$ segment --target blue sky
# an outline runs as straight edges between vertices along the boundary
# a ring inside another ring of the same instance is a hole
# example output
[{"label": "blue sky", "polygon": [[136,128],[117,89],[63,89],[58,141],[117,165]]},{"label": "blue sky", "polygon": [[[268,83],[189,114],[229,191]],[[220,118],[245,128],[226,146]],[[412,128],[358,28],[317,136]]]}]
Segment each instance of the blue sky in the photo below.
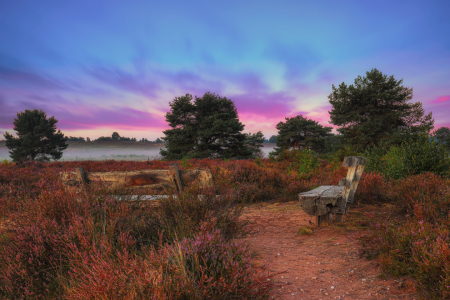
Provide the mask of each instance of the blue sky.
[{"label": "blue sky", "polygon": [[426,112],[433,112],[436,127],[449,126],[450,100],[450,1],[174,1],[0,1],[0,133],[12,130],[14,117],[21,110],[39,108],[58,119],[58,126],[66,135],[96,138],[117,131],[124,136],[153,139],[163,136],[162,131],[168,128],[164,116],[173,98],[189,93],[200,97],[209,90],[234,101],[246,132],[262,131],[267,137],[276,133],[275,125],[286,118],[301,114],[328,126],[330,106],[327,97],[331,92],[331,84],[350,83],[375,67],[385,74],[404,80],[403,84],[414,89],[413,102],[422,102]]}]

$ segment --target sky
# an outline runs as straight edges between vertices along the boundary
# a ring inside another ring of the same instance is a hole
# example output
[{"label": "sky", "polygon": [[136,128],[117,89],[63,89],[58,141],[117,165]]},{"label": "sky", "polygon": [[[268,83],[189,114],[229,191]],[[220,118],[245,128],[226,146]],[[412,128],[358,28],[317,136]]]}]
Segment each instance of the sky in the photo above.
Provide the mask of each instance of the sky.
[{"label": "sky", "polygon": [[18,112],[28,109],[41,109],[58,120],[57,127],[67,136],[98,138],[116,131],[122,136],[153,139],[164,136],[162,131],[169,128],[165,120],[170,100],[188,93],[199,97],[209,91],[232,100],[236,105],[240,120],[245,126],[244,133],[262,131],[266,138],[277,133],[275,124],[300,114],[328,127],[330,107],[327,96],[332,92],[332,84],[352,84],[357,76],[376,68],[384,74],[403,80],[403,85],[414,90],[413,102],[422,102],[426,113],[432,112],[436,128],[443,126],[450,127],[450,1],[415,0],[363,1],[330,0],[300,1],[229,0],[225,1],[148,1],[80,0],[52,1],[0,0],[0,134],[13,131],[13,122]]}]

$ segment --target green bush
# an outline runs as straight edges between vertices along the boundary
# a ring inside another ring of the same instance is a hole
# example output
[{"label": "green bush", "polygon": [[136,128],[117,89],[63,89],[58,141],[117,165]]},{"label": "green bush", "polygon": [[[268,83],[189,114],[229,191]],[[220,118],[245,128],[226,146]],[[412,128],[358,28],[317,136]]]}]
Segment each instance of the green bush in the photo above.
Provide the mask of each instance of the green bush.
[{"label": "green bush", "polygon": [[281,161],[283,160],[291,162],[288,167],[288,172],[294,169],[301,174],[305,174],[309,173],[315,169],[319,166],[319,162],[318,155],[314,151],[310,150],[286,150],[277,157],[277,160]]},{"label": "green bush", "polygon": [[401,179],[411,175],[422,174],[428,172],[444,176],[449,175],[450,166],[450,162],[448,154],[444,146],[427,135],[422,135],[418,136],[410,136],[399,146],[393,146],[387,149],[386,147],[373,148],[364,152],[363,156],[368,157],[368,170],[380,172],[394,179]]}]

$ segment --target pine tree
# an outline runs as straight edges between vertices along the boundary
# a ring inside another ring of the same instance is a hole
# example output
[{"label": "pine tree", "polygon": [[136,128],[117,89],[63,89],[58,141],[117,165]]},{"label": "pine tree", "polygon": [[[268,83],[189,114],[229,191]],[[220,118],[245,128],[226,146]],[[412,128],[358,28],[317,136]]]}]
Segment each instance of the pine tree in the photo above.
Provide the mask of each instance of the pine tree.
[{"label": "pine tree", "polygon": [[232,101],[224,97],[208,92],[201,97],[195,97],[195,102],[190,94],[176,98],[170,103],[171,111],[166,114],[166,120],[172,128],[163,132],[166,136],[162,139],[166,142],[166,150],[162,149],[160,153],[163,158],[171,160],[177,160],[185,157],[194,158],[247,158],[252,157],[253,152],[246,143],[247,137],[243,132],[244,126],[239,120],[236,108]]},{"label": "pine tree", "polygon": [[56,131],[56,123],[58,122],[53,116],[47,119],[46,113],[41,110],[26,110],[23,112],[19,112],[14,120],[13,125],[18,137],[17,138],[6,132],[4,136],[6,140],[6,145],[10,150],[10,157],[15,161],[35,160],[42,161],[48,161],[52,159],[56,160],[61,158],[64,150],[68,147],[67,139],[60,130]]},{"label": "pine tree", "polygon": [[402,85],[403,80],[397,80],[392,76],[388,77],[376,69],[372,69],[370,72],[366,72],[366,77],[357,76],[353,85],[348,86],[343,82],[337,89],[333,84],[332,92],[329,96],[329,101],[333,108],[330,112],[331,123],[338,126],[337,131],[341,133],[346,144],[360,149],[364,149],[376,146],[383,142],[388,142],[394,144],[400,144],[408,134],[416,135],[427,134],[432,130],[434,121],[431,112],[426,116],[420,102],[408,103],[413,97],[413,90]]},{"label": "pine tree", "polygon": [[293,149],[306,150],[312,150],[318,152],[323,152],[325,139],[330,134],[332,127],[324,127],[314,120],[308,119],[299,114],[298,116],[290,118],[285,118],[286,122],[281,122],[276,125],[279,134],[276,137],[276,142],[277,146],[271,154],[277,156],[287,150]]}]

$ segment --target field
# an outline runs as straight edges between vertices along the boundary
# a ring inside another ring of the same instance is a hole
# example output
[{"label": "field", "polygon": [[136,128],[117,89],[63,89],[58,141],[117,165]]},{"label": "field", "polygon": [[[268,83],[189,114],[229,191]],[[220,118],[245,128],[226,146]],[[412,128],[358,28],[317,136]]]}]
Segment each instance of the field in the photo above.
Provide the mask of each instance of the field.
[{"label": "field", "polygon": [[[68,142],[69,146],[64,152],[61,161],[71,161],[94,160],[98,161],[107,160],[116,160],[137,161],[159,159],[160,157],[159,153],[160,149],[165,147],[164,144],[160,144],[120,141],[108,141],[96,142]],[[0,161],[11,161],[7,148],[4,141],[0,141]],[[267,158],[269,152],[272,151],[275,144],[271,143],[265,143],[262,151]]]},{"label": "field", "polygon": [[[118,201],[111,198],[111,193],[122,195],[124,200],[133,192],[123,189],[109,191],[100,185],[91,187],[81,194],[63,189],[57,174],[82,165],[86,171],[120,171],[144,169],[167,169],[172,162],[156,160],[142,161],[91,161],[35,163],[22,166],[4,162],[0,167],[0,211],[1,215],[0,246],[0,298],[55,299],[269,299],[338,299],[344,297],[352,299],[445,299],[449,297],[450,275],[449,220],[450,202],[449,181],[429,172],[397,180],[389,179],[380,173],[365,171],[356,194],[357,204],[341,223],[317,229],[296,204],[297,194],[322,185],[336,185],[346,173],[337,160],[323,161],[311,168],[288,160],[273,163],[268,159],[246,160],[178,160],[180,170],[196,167],[212,169],[216,188],[202,189],[192,186],[177,197],[168,198],[156,203],[149,201]],[[141,190],[142,195],[154,193],[150,190]],[[196,198],[198,194],[206,195],[203,201]],[[224,195],[217,200],[216,194]]]}]

